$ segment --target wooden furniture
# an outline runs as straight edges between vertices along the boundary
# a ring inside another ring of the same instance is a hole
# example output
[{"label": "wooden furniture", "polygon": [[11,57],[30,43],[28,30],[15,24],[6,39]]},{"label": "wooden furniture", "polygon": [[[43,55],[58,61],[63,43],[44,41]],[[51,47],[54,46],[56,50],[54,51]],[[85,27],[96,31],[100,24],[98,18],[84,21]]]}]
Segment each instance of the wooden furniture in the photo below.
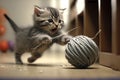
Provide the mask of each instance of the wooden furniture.
[{"label": "wooden furniture", "polygon": [[[84,17],[84,25],[83,34],[87,36],[92,38],[92,36],[93,38],[98,31],[99,31],[98,18],[98,1],[96,0],[85,0],[85,4]],[[99,42],[98,35],[94,40],[97,44],[98,46],[99,44]]]},{"label": "wooden furniture", "polygon": [[120,30],[120,0],[85,0],[85,4],[84,19],[84,27],[83,32],[84,30],[84,35],[86,35],[90,37],[94,36],[96,32],[100,29],[102,30],[100,34],[95,40],[95,41],[99,47],[100,48],[100,52],[99,63],[102,65],[107,66],[114,69],[119,70],[120,70],[120,49],[119,51],[120,45],[120,36],[119,38]]},{"label": "wooden furniture", "polygon": [[[120,14],[119,16],[120,12],[120,0],[99,0],[101,1],[100,6],[100,12],[99,10],[100,16],[99,15],[100,19],[101,17],[99,25],[101,25],[101,27],[102,27],[104,31],[103,30],[100,36],[102,38],[100,39],[101,47],[100,60],[100,64],[110,67],[117,70],[120,70],[120,49],[119,51],[120,45],[120,36],[119,38],[120,30]],[[105,40],[102,40],[103,39]]]}]

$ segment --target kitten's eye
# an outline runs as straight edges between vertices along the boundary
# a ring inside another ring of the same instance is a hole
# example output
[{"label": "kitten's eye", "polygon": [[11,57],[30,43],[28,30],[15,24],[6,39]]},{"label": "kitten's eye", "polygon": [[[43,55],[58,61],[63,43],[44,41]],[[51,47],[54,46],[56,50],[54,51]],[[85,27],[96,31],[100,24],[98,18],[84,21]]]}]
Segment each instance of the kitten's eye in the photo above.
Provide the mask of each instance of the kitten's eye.
[{"label": "kitten's eye", "polygon": [[59,23],[63,23],[63,21],[61,20],[59,20]]},{"label": "kitten's eye", "polygon": [[61,23],[61,20],[59,20],[59,23]]},{"label": "kitten's eye", "polygon": [[53,22],[53,20],[52,19],[48,19],[49,22]]}]

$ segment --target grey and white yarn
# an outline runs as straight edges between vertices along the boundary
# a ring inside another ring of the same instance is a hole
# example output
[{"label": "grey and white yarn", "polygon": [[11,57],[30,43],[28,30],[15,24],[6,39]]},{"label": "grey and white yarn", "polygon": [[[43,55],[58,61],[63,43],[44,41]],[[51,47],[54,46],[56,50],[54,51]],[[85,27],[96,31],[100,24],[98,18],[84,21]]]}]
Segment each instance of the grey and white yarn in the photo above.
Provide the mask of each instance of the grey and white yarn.
[{"label": "grey and white yarn", "polygon": [[73,38],[69,41],[65,50],[66,52],[65,56],[70,64],[71,64],[77,68],[86,68],[91,65],[97,60],[98,56],[98,51],[99,51],[98,47],[94,41],[90,38],[86,36],[82,35],[78,36],[77,36]]}]

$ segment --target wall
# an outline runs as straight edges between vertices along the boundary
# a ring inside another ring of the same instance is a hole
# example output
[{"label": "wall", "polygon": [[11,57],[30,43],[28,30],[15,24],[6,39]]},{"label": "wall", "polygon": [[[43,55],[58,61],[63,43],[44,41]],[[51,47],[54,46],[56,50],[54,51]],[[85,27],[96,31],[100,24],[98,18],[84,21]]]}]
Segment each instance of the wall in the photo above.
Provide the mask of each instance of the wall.
[{"label": "wall", "polygon": [[[39,2],[41,1],[37,0],[0,0],[0,7],[5,9],[6,10],[8,15],[16,22],[16,24],[22,27],[25,27],[33,24],[32,17],[34,6],[35,5],[39,5]],[[15,41],[14,40],[14,33],[8,22],[6,22],[6,26],[5,26],[7,31],[6,32],[5,36],[3,37],[6,39]]]}]

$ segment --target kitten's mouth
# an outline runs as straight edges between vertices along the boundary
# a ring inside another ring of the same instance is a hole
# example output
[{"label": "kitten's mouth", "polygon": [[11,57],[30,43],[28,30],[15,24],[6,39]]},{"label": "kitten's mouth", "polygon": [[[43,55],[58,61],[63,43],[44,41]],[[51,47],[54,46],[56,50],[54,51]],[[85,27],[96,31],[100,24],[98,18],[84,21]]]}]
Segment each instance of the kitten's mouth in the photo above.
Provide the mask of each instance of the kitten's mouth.
[{"label": "kitten's mouth", "polygon": [[51,29],[51,33],[52,31],[53,33],[57,31],[57,28],[53,28],[55,29]]}]

